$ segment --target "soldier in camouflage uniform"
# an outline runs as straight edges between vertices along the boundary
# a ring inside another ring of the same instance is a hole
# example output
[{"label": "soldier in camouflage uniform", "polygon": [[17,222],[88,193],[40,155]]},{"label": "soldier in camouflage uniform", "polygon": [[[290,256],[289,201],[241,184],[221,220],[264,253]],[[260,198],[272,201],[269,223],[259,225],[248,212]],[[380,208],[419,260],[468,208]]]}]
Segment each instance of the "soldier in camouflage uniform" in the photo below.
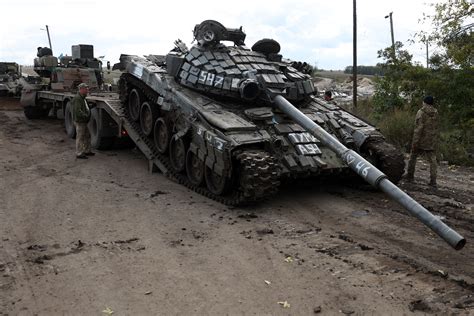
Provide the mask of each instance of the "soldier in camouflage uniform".
[{"label": "soldier in camouflage uniform", "polygon": [[430,164],[430,180],[429,184],[434,187],[436,187],[437,168],[436,154],[437,144],[439,136],[439,119],[438,112],[433,105],[434,103],[433,97],[428,96],[424,98],[422,108],[417,112],[415,122],[415,128],[413,137],[411,154],[409,159],[407,173],[406,177],[407,181],[413,181],[415,169],[416,160],[419,155],[424,155],[428,160]]},{"label": "soldier in camouflage uniform", "polygon": [[91,151],[91,140],[90,135],[87,124],[88,124],[90,117],[90,109],[87,103],[86,98],[88,91],[88,87],[86,83],[82,83],[78,85],[78,92],[76,96],[71,100],[72,106],[72,110],[73,118],[75,123],[76,131],[76,158],[81,159],[86,159],[90,156],[96,155]]}]

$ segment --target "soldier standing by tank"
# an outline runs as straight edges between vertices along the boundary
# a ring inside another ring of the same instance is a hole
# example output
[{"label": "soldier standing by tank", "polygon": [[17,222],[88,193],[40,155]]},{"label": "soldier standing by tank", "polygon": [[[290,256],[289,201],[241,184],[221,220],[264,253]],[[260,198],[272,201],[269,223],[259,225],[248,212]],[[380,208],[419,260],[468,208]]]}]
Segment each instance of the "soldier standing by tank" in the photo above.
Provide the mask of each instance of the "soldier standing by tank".
[{"label": "soldier standing by tank", "polygon": [[75,123],[76,131],[76,158],[81,159],[86,159],[90,156],[96,155],[91,151],[91,140],[90,135],[87,124],[88,124],[90,117],[90,109],[87,103],[86,98],[88,91],[88,85],[84,83],[78,84],[78,92],[76,96],[72,99],[72,110],[73,118]]},{"label": "soldier standing by tank", "polygon": [[408,165],[406,180],[412,182],[414,178],[415,167],[417,158],[420,154],[425,156],[428,158],[430,165],[430,180],[429,185],[435,187],[437,186],[436,182],[437,174],[436,148],[439,136],[439,117],[438,112],[434,106],[434,100],[432,96],[426,96],[423,100],[423,106],[416,114],[414,134],[413,136],[411,153]]}]

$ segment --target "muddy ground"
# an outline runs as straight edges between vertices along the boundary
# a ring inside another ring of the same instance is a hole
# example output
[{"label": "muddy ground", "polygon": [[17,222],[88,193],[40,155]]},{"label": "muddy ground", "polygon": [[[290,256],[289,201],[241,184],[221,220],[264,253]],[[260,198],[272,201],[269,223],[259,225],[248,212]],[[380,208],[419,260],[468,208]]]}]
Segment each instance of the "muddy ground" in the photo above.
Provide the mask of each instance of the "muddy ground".
[{"label": "muddy ground", "polygon": [[90,160],[75,160],[74,142],[66,137],[61,121],[52,120],[29,121],[10,105],[0,112],[0,315],[104,315],[108,314],[121,315],[311,315],[317,313],[331,315],[404,314],[421,313],[474,315],[474,217],[473,212],[474,174],[472,169],[442,165],[439,174],[439,190],[434,190],[425,185],[428,178],[426,165],[419,162],[415,184],[401,184],[402,188],[467,238],[468,242],[463,251],[454,250],[387,197],[364,186],[312,183],[282,188],[281,194],[266,203],[244,208],[230,208],[192,192],[158,173],[149,175],[145,158],[137,150],[115,150],[99,152]]}]

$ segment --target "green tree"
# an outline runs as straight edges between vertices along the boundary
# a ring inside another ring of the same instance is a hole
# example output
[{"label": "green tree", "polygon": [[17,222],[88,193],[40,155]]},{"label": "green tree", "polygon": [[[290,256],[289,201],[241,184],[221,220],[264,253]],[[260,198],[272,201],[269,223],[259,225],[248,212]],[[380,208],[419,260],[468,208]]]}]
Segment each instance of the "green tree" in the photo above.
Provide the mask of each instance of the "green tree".
[{"label": "green tree", "polygon": [[[380,63],[385,75],[376,81],[376,90],[373,100],[375,118],[382,129],[393,133],[389,138],[400,144],[406,144],[407,134],[402,132],[393,127],[404,126],[410,126],[404,120],[413,116],[419,106],[424,95],[433,95],[441,117],[441,138],[440,149],[442,158],[454,163],[465,163],[474,164],[469,155],[474,153],[474,91],[473,87],[474,77],[473,59],[474,55],[474,40],[472,32],[473,24],[469,24],[469,17],[473,15],[473,6],[464,0],[457,1],[449,0],[443,3],[434,4],[435,14],[422,16],[425,21],[433,21],[433,31],[417,33],[413,40],[438,45],[442,50],[430,58],[430,69],[425,68],[418,64],[413,63],[411,55],[404,49],[402,43],[396,42],[394,56],[392,46],[379,51],[377,56],[384,61]],[[406,115],[399,111],[405,111],[410,115]]]},{"label": "green tree", "polygon": [[474,15],[474,5],[468,0],[448,0],[447,2],[431,4],[435,12],[434,14],[423,14],[422,23],[431,24],[432,30],[428,32],[424,31],[420,32],[415,35],[415,39],[424,43],[435,44],[439,47],[443,48],[444,53],[433,57],[437,67],[442,64],[459,68],[468,69],[473,67],[474,63],[474,38],[472,18]]}]

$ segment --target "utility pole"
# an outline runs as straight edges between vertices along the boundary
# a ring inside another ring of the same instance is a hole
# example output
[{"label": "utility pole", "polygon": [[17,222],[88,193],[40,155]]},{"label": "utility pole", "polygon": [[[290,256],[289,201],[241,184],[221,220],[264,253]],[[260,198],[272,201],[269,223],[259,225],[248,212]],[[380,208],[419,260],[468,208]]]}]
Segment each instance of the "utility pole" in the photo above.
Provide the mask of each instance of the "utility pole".
[{"label": "utility pole", "polygon": [[428,46],[428,42],[426,39],[426,68],[429,68],[429,53],[428,48],[429,44]]},{"label": "utility pole", "polygon": [[393,12],[390,12],[389,15],[385,16],[385,18],[389,18],[390,20],[391,38],[392,44],[393,56],[394,61],[396,57],[395,45],[394,36],[393,25],[393,21],[392,16]]},{"label": "utility pole", "polygon": [[356,0],[353,0],[353,109],[356,109],[357,105],[357,26],[356,5]]},{"label": "utility pole", "polygon": [[50,36],[48,25],[46,25],[46,29],[48,37],[49,45],[49,46],[52,52],[52,48]]}]

